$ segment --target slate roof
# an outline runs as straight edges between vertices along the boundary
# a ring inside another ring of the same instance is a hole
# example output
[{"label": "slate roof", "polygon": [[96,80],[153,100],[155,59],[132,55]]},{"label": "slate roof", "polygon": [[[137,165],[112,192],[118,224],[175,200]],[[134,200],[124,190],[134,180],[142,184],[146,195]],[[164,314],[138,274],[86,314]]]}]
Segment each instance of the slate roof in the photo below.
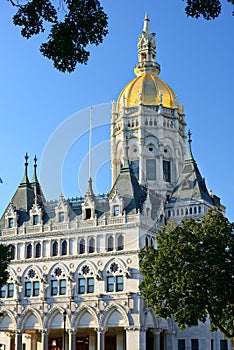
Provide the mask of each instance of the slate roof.
[{"label": "slate roof", "polygon": [[214,202],[206,187],[205,180],[201,175],[196,162],[193,156],[191,149],[191,140],[189,139],[188,149],[184,165],[183,170],[176,184],[168,203],[169,205],[177,203],[178,204],[183,201],[184,202],[199,201],[203,200],[213,206]]},{"label": "slate roof", "polygon": [[139,185],[137,178],[136,178],[129,162],[130,161],[125,161],[124,165],[123,165],[117,178],[109,194],[109,197],[113,196],[117,192],[119,196],[123,198],[124,202],[124,209],[128,215],[131,211],[136,213],[139,209],[141,211],[145,200],[147,195],[147,192],[145,188]]}]

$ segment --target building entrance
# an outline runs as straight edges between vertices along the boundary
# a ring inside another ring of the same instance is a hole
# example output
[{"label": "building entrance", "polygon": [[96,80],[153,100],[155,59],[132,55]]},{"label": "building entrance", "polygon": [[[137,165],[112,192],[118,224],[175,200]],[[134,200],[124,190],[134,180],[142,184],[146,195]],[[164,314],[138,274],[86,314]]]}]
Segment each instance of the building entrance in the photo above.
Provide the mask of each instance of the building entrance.
[{"label": "building entrance", "polygon": [[49,338],[49,350],[61,350],[62,348],[62,339],[61,337],[59,338]]},{"label": "building entrance", "polygon": [[76,340],[76,350],[89,350],[89,338],[88,336],[84,336],[82,337],[77,337]]},{"label": "building entrance", "polygon": [[114,335],[112,336],[106,336],[105,339],[105,350],[116,350],[116,336]]}]

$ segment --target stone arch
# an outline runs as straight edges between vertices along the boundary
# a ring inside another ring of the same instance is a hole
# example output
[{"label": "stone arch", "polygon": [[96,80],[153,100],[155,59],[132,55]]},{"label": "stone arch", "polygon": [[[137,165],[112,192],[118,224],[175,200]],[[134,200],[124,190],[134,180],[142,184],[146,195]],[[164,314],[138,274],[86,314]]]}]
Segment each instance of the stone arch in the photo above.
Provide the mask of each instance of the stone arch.
[{"label": "stone arch", "polygon": [[17,328],[17,322],[13,313],[9,310],[5,308],[3,308],[2,307],[1,312],[3,315],[0,319],[0,328],[2,331],[5,330],[7,331],[12,330],[16,330]]},{"label": "stone arch", "polygon": [[72,316],[71,323],[74,329],[79,327],[81,328],[94,327],[99,327],[99,319],[97,314],[94,309],[90,306],[86,305],[81,305],[83,306],[78,307],[74,315]]},{"label": "stone arch", "polygon": [[31,264],[27,266],[22,273],[22,278],[24,278],[27,272],[32,269],[37,271],[39,277],[42,277],[43,273],[42,269],[38,266],[35,264]]},{"label": "stone arch", "polygon": [[158,319],[153,310],[151,309],[147,309],[144,314],[144,321],[143,319],[144,328],[148,329],[149,328],[159,328],[159,324]]},{"label": "stone arch", "polygon": [[127,269],[127,265],[122,259],[113,257],[114,258],[109,259],[106,263],[103,268],[103,271],[107,271],[106,270],[108,266],[109,265],[113,262],[119,263],[120,265],[123,269],[122,269],[123,271]]},{"label": "stone arch", "polygon": [[34,309],[30,307],[25,310],[24,310],[19,319],[18,325],[20,329],[36,329],[40,328],[41,329],[43,328],[43,324],[40,312],[39,311]]},{"label": "stone arch", "polygon": [[106,327],[116,327],[121,326],[126,327],[130,326],[131,323],[129,319],[128,315],[126,311],[122,306],[117,304],[112,303],[105,308],[105,312],[102,316],[100,320],[101,326]]},{"label": "stone arch", "polygon": [[[63,313],[65,310],[64,308],[55,306],[49,311],[44,323],[44,328],[51,329],[59,328],[63,328],[64,324],[63,317]],[[68,327],[70,328],[70,323],[71,325],[69,313],[67,313],[66,322]]]},{"label": "stone arch", "polygon": [[99,269],[98,268],[97,266],[93,261],[89,260],[85,259],[87,260],[83,260],[77,267],[75,271],[75,276],[81,268],[82,266],[86,264],[91,266],[94,273],[95,274],[97,274]]},{"label": "stone arch", "polygon": [[55,267],[61,267],[67,274],[68,276],[69,272],[69,269],[67,265],[61,262],[58,262],[54,263],[51,267],[48,272],[48,276],[52,273]]}]

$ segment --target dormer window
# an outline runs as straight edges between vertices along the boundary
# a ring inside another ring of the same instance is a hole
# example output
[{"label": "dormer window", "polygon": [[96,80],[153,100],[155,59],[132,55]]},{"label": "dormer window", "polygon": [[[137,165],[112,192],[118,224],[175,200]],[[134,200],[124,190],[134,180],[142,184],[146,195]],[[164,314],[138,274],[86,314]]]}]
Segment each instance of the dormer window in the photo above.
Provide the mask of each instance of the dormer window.
[{"label": "dormer window", "polygon": [[86,213],[85,217],[86,221],[87,219],[91,219],[91,208],[86,208],[85,211],[85,215]]},{"label": "dormer window", "polygon": [[33,225],[38,225],[39,220],[38,215],[33,215]]},{"label": "dormer window", "polygon": [[114,208],[114,216],[119,216],[120,212],[120,206],[119,205],[115,205]]},{"label": "dormer window", "polygon": [[8,221],[8,226],[9,228],[13,228],[14,226],[14,218],[9,218]]},{"label": "dormer window", "polygon": [[59,212],[59,222],[64,222],[65,218],[65,213],[63,212]]}]

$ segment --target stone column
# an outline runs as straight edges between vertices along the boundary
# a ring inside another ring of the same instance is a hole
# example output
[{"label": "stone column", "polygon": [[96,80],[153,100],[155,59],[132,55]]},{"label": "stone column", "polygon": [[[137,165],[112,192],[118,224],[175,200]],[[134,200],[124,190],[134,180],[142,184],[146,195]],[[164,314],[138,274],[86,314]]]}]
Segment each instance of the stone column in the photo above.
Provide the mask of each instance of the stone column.
[{"label": "stone column", "polygon": [[174,345],[174,337],[175,333],[173,332],[166,332],[165,335],[165,348],[166,350],[169,349],[173,350],[176,349]]},{"label": "stone column", "polygon": [[96,350],[96,338],[95,333],[94,335],[93,333],[89,335],[89,350]]},{"label": "stone column", "polygon": [[75,347],[76,341],[76,331],[73,329],[69,329],[69,339],[68,350],[74,350],[76,346]]},{"label": "stone column", "polygon": [[41,341],[42,345],[41,350],[48,350],[48,334],[46,329],[45,329],[41,331]]},{"label": "stone column", "polygon": [[122,333],[118,333],[116,334],[117,338],[117,350],[123,350],[124,348],[124,334]]},{"label": "stone column", "polygon": [[154,338],[154,349],[152,350],[160,350],[160,330],[153,330]]},{"label": "stone column", "polygon": [[15,334],[15,350],[22,350],[22,335],[21,331],[16,331]]},{"label": "stone column", "polygon": [[105,333],[106,329],[102,327],[100,327],[95,329],[97,333],[97,350],[105,350]]},{"label": "stone column", "polygon": [[146,350],[146,333],[145,329],[136,327],[127,327],[126,329],[125,327],[126,333],[126,350],[131,350],[133,347],[133,343],[134,345],[134,350]]}]

